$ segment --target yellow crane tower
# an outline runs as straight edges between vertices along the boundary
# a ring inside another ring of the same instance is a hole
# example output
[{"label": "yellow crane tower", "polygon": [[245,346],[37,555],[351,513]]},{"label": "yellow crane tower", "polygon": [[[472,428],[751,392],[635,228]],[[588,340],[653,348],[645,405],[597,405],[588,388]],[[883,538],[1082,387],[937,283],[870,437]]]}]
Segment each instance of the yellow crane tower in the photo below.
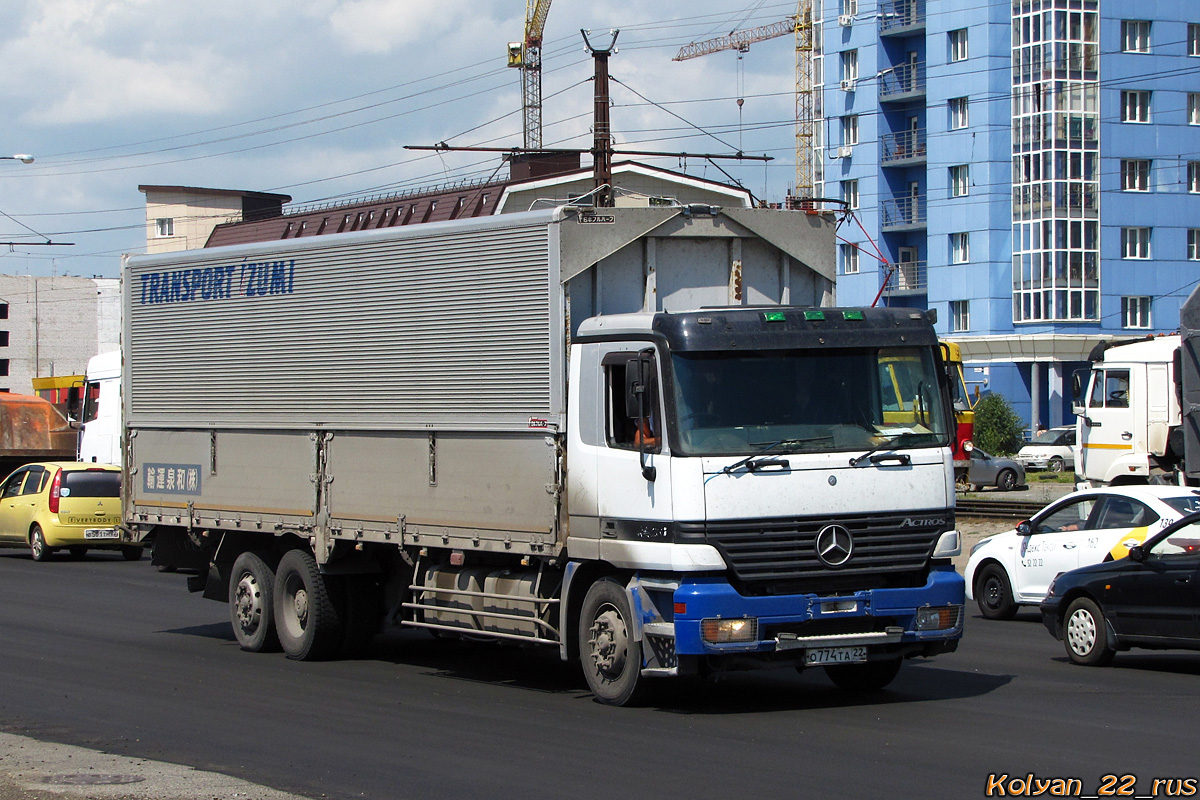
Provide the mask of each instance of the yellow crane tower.
[{"label": "yellow crane tower", "polygon": [[799,0],[796,14],[781,21],[684,46],[672,60],[680,61],[728,50],[746,51],[751,44],[776,38],[793,32],[795,38],[795,126],[796,168],[795,199],[803,204],[805,200],[813,197],[815,173],[815,156],[813,148],[816,121],[813,79],[813,33],[812,0]]},{"label": "yellow crane tower", "polygon": [[536,150],[542,147],[541,101],[541,51],[543,31],[552,0],[527,0],[526,22],[523,42],[508,42],[508,67],[520,68],[523,100],[523,142],[525,150]]}]

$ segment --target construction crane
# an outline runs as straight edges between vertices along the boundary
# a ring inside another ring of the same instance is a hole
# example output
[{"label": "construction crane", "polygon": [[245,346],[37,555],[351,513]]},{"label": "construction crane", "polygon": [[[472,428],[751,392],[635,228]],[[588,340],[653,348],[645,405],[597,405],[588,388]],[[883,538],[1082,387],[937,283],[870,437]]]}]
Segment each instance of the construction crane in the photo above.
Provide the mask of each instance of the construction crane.
[{"label": "construction crane", "polygon": [[796,66],[795,110],[796,114],[796,181],[794,197],[802,204],[805,199],[812,198],[814,190],[815,160],[813,145],[816,122],[813,80],[813,33],[812,0],[799,0],[796,14],[781,21],[684,46],[672,60],[681,61],[727,50],[746,52],[751,44],[777,38],[792,32],[795,36]]},{"label": "construction crane", "polygon": [[525,150],[536,150],[542,148],[541,99],[541,51],[543,31],[552,0],[527,0],[526,22],[523,42],[508,42],[508,66],[520,69],[523,101],[523,142]]}]

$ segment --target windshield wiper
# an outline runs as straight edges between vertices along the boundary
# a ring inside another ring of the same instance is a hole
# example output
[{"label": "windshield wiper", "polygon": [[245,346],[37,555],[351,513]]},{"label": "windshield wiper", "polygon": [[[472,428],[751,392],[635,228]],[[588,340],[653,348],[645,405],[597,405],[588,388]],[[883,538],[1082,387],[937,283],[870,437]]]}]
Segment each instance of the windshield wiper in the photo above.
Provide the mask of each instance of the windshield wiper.
[{"label": "windshield wiper", "polygon": [[767,444],[755,453],[737,462],[722,469],[722,473],[729,474],[738,469],[744,467],[752,473],[765,466],[781,466],[785,468],[790,467],[790,463],[785,459],[773,458],[759,460],[767,452],[782,446],[792,447],[811,442],[824,440],[832,438],[831,436],[823,436],[801,439],[783,439]]},{"label": "windshield wiper", "polygon": [[[850,466],[856,466],[865,460],[873,454],[887,448],[891,448],[907,438],[924,436],[929,434],[906,431],[883,441],[875,445],[860,456],[851,458],[849,461]],[[902,464],[910,463],[911,459],[906,455],[897,455],[896,458],[900,460]]]}]

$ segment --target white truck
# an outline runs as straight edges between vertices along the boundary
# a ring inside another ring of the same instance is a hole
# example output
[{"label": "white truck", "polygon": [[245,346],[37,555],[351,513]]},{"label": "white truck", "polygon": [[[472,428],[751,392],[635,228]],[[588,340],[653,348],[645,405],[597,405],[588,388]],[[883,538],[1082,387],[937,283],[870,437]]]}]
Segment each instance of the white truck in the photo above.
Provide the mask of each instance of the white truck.
[{"label": "white truck", "polygon": [[1096,347],[1091,356],[1092,366],[1087,376],[1077,374],[1073,382],[1077,420],[1076,472],[1080,489],[1134,483],[1174,483],[1200,486],[1200,375],[1197,370],[1200,342],[1200,286],[1196,287],[1181,308],[1180,333]]},{"label": "white truck", "polygon": [[[954,427],[948,381],[929,313],[913,309],[832,309],[833,220],[827,215],[761,209],[674,206],[606,209],[559,209],[131,258],[124,265],[125,522],[141,539],[153,539],[155,563],[191,573],[188,588],[228,604],[236,638],[246,651],[281,649],[292,659],[330,658],[369,642],[384,619],[449,635],[556,647],[563,659],[579,661],[598,700],[619,706],[639,698],[650,678],[759,666],[823,667],[840,686],[872,690],[891,682],[904,658],[953,652],[962,634],[964,587],[949,558],[959,552],[951,461]],[[887,385],[898,369],[914,393],[899,402]]]},{"label": "white truck", "polygon": [[79,438],[77,460],[84,462],[97,462],[121,466],[122,460],[121,351],[115,350],[99,354],[89,359],[86,369],[79,423],[82,430]]}]

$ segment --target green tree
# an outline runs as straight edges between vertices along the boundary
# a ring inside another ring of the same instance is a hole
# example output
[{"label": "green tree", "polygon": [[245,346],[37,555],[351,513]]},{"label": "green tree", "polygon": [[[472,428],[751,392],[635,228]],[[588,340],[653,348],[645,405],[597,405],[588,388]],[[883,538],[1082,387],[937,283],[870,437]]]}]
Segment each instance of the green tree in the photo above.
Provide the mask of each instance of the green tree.
[{"label": "green tree", "polygon": [[994,455],[1010,455],[1019,449],[1023,441],[1024,423],[1014,411],[1008,401],[1001,395],[989,392],[980,398],[974,409],[975,413],[973,439],[974,443],[984,451]]}]

